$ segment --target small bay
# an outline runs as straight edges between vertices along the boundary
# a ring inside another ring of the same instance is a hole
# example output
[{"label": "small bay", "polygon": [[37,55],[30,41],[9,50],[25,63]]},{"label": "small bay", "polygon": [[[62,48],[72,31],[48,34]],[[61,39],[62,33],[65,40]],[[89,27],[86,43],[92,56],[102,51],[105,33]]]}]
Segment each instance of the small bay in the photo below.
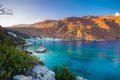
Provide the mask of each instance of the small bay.
[{"label": "small bay", "polygon": [[[46,53],[42,53],[38,54],[36,52],[38,58],[41,60],[43,60],[46,66],[51,69],[55,65],[61,65],[66,64],[71,71],[77,75],[81,76],[88,79],[89,80],[120,80],[120,42],[119,40],[116,40],[112,41],[44,41],[44,45],[43,45],[47,50],[47,52]],[[35,41],[33,46],[28,47],[28,50],[34,50],[41,46],[41,42]]]}]

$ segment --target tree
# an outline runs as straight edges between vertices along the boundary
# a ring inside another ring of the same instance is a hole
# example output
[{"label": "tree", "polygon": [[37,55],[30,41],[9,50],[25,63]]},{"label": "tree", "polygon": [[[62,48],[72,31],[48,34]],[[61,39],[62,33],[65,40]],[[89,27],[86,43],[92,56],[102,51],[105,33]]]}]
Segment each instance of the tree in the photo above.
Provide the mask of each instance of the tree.
[{"label": "tree", "polygon": [[13,14],[11,9],[9,9],[2,6],[4,5],[0,4],[0,15],[12,15]]}]

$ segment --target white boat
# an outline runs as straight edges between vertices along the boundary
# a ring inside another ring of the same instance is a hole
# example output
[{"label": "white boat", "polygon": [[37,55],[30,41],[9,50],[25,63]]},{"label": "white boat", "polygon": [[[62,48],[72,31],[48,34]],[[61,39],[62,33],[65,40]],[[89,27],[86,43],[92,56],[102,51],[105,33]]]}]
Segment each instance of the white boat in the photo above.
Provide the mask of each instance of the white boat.
[{"label": "white boat", "polygon": [[39,53],[45,53],[46,52],[46,48],[42,47],[40,47],[36,50],[34,50],[34,52]]},{"label": "white boat", "polygon": [[45,37],[42,37],[41,42],[41,46],[36,50],[33,51],[36,53],[45,53],[46,52],[46,48],[42,46],[44,46],[44,42],[43,38]]}]

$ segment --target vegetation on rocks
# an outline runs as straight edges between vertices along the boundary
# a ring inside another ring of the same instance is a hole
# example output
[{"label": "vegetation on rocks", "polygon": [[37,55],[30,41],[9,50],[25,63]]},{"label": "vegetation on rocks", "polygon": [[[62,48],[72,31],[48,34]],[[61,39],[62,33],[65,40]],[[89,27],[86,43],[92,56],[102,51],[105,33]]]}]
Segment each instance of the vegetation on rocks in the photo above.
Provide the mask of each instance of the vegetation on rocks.
[{"label": "vegetation on rocks", "polygon": [[[25,41],[21,39],[17,39],[18,38],[14,39],[11,40],[9,39],[4,39],[1,43],[6,45],[9,46],[14,46],[15,47],[24,43],[25,43]],[[19,42],[17,41],[19,40]]]},{"label": "vegetation on rocks", "polygon": [[53,69],[53,70],[55,73],[56,80],[77,80],[76,76],[68,69],[66,65],[63,65],[59,67],[58,66],[54,66]]},{"label": "vegetation on rocks", "polygon": [[25,43],[25,40],[21,39],[23,38],[17,37],[16,38],[9,35],[5,29],[1,28],[0,29],[0,43],[4,44],[8,46],[12,46],[16,47],[17,46]]},{"label": "vegetation on rocks", "polygon": [[29,70],[35,65],[37,64],[41,64],[45,65],[44,64],[43,62],[38,60],[36,57],[32,56],[28,53],[25,51],[20,50],[16,49],[16,46],[20,45],[25,43],[26,42],[22,39],[18,37],[16,37],[16,38],[9,35],[7,33],[3,28],[0,28],[0,80],[10,80],[13,78],[11,77],[17,74],[21,74],[25,73]]},{"label": "vegetation on rocks", "polygon": [[0,44],[0,79],[2,80],[6,80],[10,78],[12,76],[16,74],[24,73],[32,68],[38,61],[38,59],[33,56],[29,55],[31,54],[26,54],[26,52],[19,50],[16,49],[12,47],[9,47],[5,45]]}]

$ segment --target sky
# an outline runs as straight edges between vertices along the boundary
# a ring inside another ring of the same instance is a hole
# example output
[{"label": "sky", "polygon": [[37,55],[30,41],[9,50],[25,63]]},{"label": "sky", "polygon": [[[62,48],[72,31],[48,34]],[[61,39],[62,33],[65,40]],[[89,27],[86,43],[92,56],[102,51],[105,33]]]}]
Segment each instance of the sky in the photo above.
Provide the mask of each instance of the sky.
[{"label": "sky", "polygon": [[12,9],[13,15],[0,15],[0,25],[5,26],[9,26],[19,24],[30,24],[41,21],[48,19],[52,19],[57,20],[68,17],[72,17],[89,16],[103,16],[108,15],[106,16],[113,15],[114,15],[115,12],[120,12],[120,0],[0,0],[0,3],[4,5],[3,6],[7,8]]}]

